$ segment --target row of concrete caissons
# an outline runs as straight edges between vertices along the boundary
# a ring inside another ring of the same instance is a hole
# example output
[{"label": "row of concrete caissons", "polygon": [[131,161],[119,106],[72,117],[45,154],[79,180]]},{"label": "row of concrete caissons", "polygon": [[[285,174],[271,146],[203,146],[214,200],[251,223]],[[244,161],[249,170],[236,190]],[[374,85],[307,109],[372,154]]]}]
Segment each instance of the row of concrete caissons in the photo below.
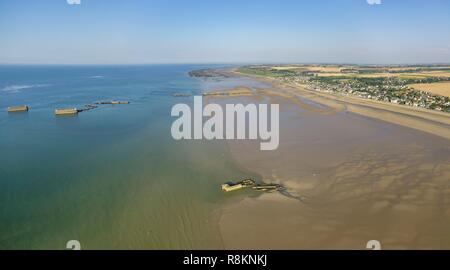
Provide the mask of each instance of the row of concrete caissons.
[{"label": "row of concrete caissons", "polygon": [[[99,104],[100,105],[110,104],[114,105],[123,104],[129,104],[129,102],[127,101],[104,101],[100,102],[96,102],[92,104],[88,104],[83,107],[79,109],[75,108],[63,108],[55,109],[54,114],[57,116],[71,115],[75,115],[79,113],[80,112],[91,110],[97,108]],[[30,107],[26,105],[22,105],[18,106],[12,106],[7,108],[8,113],[27,112],[30,110]]]}]

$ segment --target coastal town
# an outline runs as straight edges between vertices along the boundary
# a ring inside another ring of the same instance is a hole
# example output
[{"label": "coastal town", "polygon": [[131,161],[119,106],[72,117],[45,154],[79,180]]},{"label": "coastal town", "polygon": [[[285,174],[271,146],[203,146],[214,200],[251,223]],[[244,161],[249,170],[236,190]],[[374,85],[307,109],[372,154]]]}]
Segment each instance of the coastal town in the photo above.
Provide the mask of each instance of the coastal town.
[{"label": "coastal town", "polygon": [[441,88],[450,89],[450,67],[432,66],[424,66],[376,67],[340,66],[317,65],[301,66],[271,66],[265,65],[263,66],[248,66],[239,68],[238,72],[247,74],[271,77],[276,79],[282,82],[302,86],[309,90],[348,96],[356,96],[362,98],[422,108],[439,111],[450,112],[450,102],[449,91],[444,95],[417,89],[413,86],[421,85],[421,89],[432,89],[434,85],[439,84]]}]

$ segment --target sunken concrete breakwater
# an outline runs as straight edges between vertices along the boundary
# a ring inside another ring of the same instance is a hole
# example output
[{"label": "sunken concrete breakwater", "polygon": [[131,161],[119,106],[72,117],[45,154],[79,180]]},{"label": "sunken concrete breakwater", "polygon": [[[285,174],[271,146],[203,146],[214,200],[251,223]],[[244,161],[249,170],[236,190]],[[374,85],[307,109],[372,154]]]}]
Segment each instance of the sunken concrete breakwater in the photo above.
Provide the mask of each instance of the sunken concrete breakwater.
[{"label": "sunken concrete breakwater", "polygon": [[20,112],[27,112],[29,109],[29,107],[25,105],[21,105],[23,106],[12,106],[7,108],[7,110],[9,113]]}]

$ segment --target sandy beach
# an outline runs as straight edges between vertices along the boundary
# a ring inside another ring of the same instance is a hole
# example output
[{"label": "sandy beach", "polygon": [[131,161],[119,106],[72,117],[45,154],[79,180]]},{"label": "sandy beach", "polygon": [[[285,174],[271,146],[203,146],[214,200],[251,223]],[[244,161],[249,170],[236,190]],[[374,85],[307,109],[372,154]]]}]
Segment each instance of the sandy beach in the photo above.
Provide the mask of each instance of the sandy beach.
[{"label": "sandy beach", "polygon": [[450,118],[448,113],[401,105],[360,98],[355,96],[347,96],[308,90],[306,85],[298,84],[291,84],[283,83],[274,79],[269,78],[256,75],[245,75],[234,70],[229,73],[239,76],[243,76],[250,77],[256,80],[260,80],[273,85],[273,89],[270,90],[270,94],[278,95],[282,95],[296,101],[300,97],[319,103],[339,111],[346,111],[400,125],[415,129],[445,138],[450,140]]},{"label": "sandy beach", "polygon": [[229,204],[222,209],[220,228],[225,248],[236,249],[365,249],[367,241],[374,239],[380,241],[383,249],[450,249],[450,236],[447,231],[450,225],[450,120],[447,114],[349,97],[339,97],[323,93],[314,93],[301,86],[284,85],[265,78],[257,78],[273,84],[272,89],[256,89],[253,97],[229,97],[244,102],[271,102],[280,104],[280,146],[277,151],[260,152],[256,142],[246,141],[231,141],[228,146],[236,162],[247,169],[260,174],[264,181],[282,184],[292,193],[301,197],[301,201],[286,197],[278,193],[265,194]]}]

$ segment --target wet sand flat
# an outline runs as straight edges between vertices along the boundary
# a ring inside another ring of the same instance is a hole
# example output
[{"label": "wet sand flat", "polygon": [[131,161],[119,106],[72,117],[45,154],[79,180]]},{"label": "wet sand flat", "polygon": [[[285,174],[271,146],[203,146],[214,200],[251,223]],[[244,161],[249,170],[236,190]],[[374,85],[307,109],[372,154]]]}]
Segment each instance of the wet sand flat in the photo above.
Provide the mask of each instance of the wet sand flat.
[{"label": "wet sand flat", "polygon": [[[242,102],[271,102],[280,104],[280,148],[275,151],[260,151],[256,141],[229,141],[229,148],[235,160],[243,167],[259,174],[265,182],[283,183],[291,193],[300,195],[302,201],[292,199],[277,193],[267,194],[254,198],[246,198],[236,203],[231,203],[223,208],[220,220],[220,228],[225,248],[237,249],[364,249],[367,241],[374,239],[380,241],[384,249],[415,249],[450,248],[450,164],[450,141],[443,136],[438,136],[396,124],[392,121],[381,121],[374,117],[354,113],[349,107],[358,105],[346,104],[329,99],[318,105],[308,95],[290,96],[289,92],[281,91],[275,86],[270,92],[260,93],[264,98],[258,97],[253,100],[242,96]],[[449,132],[445,117],[439,114],[435,121],[416,115],[421,122],[435,124],[445,132]],[[396,113],[397,121],[409,121],[404,119],[413,116]],[[374,114],[386,116],[387,112],[374,110]]]}]

